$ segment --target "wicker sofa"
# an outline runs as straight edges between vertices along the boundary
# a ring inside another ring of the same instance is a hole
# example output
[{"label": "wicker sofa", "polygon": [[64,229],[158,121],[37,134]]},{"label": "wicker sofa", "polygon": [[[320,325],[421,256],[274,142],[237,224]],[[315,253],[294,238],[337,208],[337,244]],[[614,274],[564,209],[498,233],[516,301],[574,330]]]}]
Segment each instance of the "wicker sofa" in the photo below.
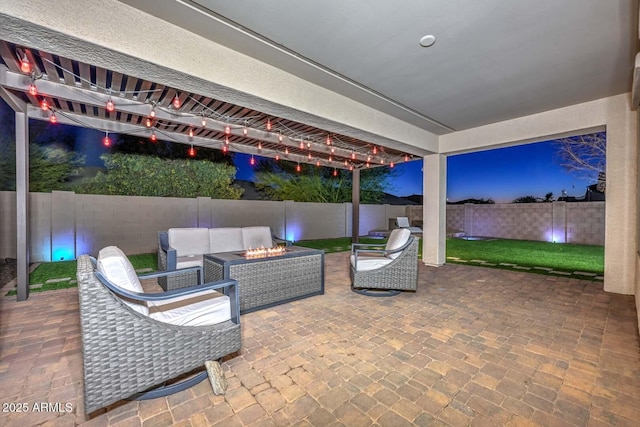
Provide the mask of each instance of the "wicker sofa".
[{"label": "wicker sofa", "polygon": [[97,260],[82,254],[77,260],[77,268],[82,346],[85,415],[120,400],[134,396],[142,399],[160,397],[189,387],[206,378],[205,371],[180,382],[149,390],[154,387],[204,366],[206,361],[218,359],[238,351],[242,345],[237,282],[233,280],[214,282],[168,292],[144,293],[139,280],[173,274],[177,272],[161,272],[137,276],[125,255],[117,247],[108,247],[101,250]]},{"label": "wicker sofa", "polygon": [[[274,237],[269,226],[250,226],[246,227],[192,228],[171,228],[167,231],[159,231],[158,236],[158,269],[168,271],[190,267],[202,267],[204,254],[240,251],[245,251],[250,248],[257,248],[261,247],[270,248],[278,244],[290,245],[288,241]],[[192,286],[198,282],[198,277],[193,271],[188,273],[173,275],[169,277],[160,278],[158,282],[165,291],[185,287]]]}]

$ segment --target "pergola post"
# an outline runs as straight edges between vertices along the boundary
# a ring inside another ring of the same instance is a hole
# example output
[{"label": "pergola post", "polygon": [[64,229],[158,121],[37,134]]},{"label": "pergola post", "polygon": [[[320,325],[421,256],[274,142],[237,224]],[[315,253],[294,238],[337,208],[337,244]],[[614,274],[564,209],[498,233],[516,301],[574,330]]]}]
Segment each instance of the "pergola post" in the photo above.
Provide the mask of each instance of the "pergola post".
[{"label": "pergola post", "polygon": [[433,154],[424,157],[423,166],[423,261],[426,265],[437,266],[441,266],[445,263],[446,255],[446,155],[438,154]]},{"label": "pergola post", "polygon": [[0,88],[0,95],[15,112],[15,133],[16,155],[16,235],[17,269],[17,301],[25,301],[29,295],[29,208],[28,204],[29,198],[29,122],[26,103],[3,88]]},{"label": "pergola post", "polygon": [[357,243],[359,239],[359,214],[360,192],[360,169],[354,168],[352,172],[352,243]]}]

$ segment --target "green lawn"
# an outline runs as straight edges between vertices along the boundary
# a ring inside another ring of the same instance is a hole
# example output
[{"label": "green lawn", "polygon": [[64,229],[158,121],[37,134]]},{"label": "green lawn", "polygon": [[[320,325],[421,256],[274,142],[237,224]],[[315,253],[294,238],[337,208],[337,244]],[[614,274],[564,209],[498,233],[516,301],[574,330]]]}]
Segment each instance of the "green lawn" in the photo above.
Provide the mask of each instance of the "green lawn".
[{"label": "green lawn", "polygon": [[[446,257],[456,257],[465,260],[482,260],[494,263],[510,263],[526,267],[544,267],[566,272],[581,271],[602,275],[604,271],[604,246],[550,243],[546,242],[498,239],[492,240],[466,240],[451,238],[447,240]],[[448,258],[446,262],[457,262]]]}]

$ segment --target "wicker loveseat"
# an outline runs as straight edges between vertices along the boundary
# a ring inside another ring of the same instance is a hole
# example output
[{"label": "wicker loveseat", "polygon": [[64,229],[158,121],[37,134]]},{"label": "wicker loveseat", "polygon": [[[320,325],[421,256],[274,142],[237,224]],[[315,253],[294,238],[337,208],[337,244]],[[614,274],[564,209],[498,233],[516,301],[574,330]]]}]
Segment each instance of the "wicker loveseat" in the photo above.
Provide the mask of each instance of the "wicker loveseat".
[{"label": "wicker loveseat", "polygon": [[353,244],[350,259],[350,268],[352,283],[352,288],[355,292],[370,296],[389,296],[396,295],[403,291],[415,291],[417,287],[418,263],[418,239],[411,235],[411,231],[405,228],[392,230],[386,246],[371,244]]},{"label": "wicker loveseat", "polygon": [[[167,231],[159,231],[158,236],[158,269],[168,271],[190,267],[203,267],[203,254],[239,251],[245,251],[251,248],[270,248],[278,244],[289,244],[291,243],[273,236],[269,226],[251,226],[247,227],[192,228],[171,228]],[[182,274],[178,274],[159,279],[159,283],[165,291],[195,285],[198,281],[195,271]]]},{"label": "wicker loveseat", "polygon": [[85,415],[126,398],[154,398],[177,392],[193,385],[207,377],[206,370],[175,384],[148,390],[204,366],[206,361],[218,359],[238,351],[241,346],[241,336],[237,282],[231,279],[168,292],[144,293],[138,278],[155,278],[176,272],[163,272],[137,276],[126,256],[116,246],[101,249],[98,260],[86,255],[78,257],[77,277],[78,283],[82,348]]}]

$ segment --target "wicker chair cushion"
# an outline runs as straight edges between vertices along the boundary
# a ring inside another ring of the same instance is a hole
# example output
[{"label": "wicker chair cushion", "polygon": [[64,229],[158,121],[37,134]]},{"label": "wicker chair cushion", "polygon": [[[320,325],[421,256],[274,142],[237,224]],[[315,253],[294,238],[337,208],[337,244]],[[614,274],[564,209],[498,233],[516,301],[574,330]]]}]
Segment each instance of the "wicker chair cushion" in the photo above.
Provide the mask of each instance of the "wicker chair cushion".
[{"label": "wicker chair cushion", "polygon": [[238,227],[223,227],[221,228],[212,228],[208,230],[209,246],[210,251],[205,253],[215,253],[236,251],[240,251],[244,250],[242,233],[242,229]]},{"label": "wicker chair cushion", "polygon": [[[410,230],[402,228],[403,229],[394,229],[391,233],[384,249],[388,251],[397,249],[405,245],[411,236]],[[387,255],[387,257],[393,259],[397,258],[400,254],[400,252],[395,253]]]},{"label": "wicker chair cushion", "polygon": [[[100,250],[97,262],[97,268],[109,281],[122,288],[133,292],[142,293],[144,292],[136,273],[135,270],[126,256],[117,246],[109,246]],[[145,315],[149,315],[149,310],[146,304],[143,302],[129,300],[122,298],[123,302],[136,311]]]},{"label": "wicker chair cushion", "polygon": [[149,316],[153,319],[167,323],[184,326],[197,326],[212,325],[230,320],[231,316],[230,300],[228,296],[215,291],[204,291],[197,294],[179,297],[167,301],[149,302]]},{"label": "wicker chair cushion", "polygon": [[262,247],[269,248],[273,246],[272,237],[270,227],[266,226],[251,226],[249,227],[243,227],[242,230],[243,246],[245,250],[251,248],[258,248]]},{"label": "wicker chair cushion", "polygon": [[190,255],[188,256],[177,257],[176,262],[176,268],[184,268],[200,266],[201,268],[203,265],[203,255]]},{"label": "wicker chair cushion", "polygon": [[392,259],[384,256],[358,256],[356,266],[356,259],[355,255],[351,255],[350,260],[352,266],[358,271],[367,271],[376,269],[384,266],[392,262]]},{"label": "wicker chair cushion", "polygon": [[209,247],[209,229],[205,228],[172,228],[168,230],[168,241],[170,246],[176,250],[176,256],[180,257],[184,256],[205,254],[210,252]]}]

